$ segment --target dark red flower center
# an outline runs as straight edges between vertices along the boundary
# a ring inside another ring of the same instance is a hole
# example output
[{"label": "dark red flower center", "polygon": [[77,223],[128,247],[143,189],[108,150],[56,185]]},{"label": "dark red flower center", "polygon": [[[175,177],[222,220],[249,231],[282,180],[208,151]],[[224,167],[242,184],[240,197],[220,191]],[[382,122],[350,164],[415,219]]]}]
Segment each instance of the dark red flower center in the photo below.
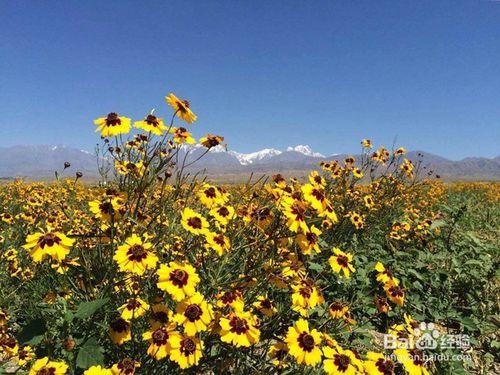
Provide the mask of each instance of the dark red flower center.
[{"label": "dark red flower center", "polygon": [[186,356],[192,355],[196,350],[196,345],[194,341],[190,338],[184,338],[181,342],[181,346],[180,351]]},{"label": "dark red flower center", "polygon": [[121,120],[116,112],[112,112],[108,114],[105,121],[107,126],[114,126],[119,125],[121,124]]},{"label": "dark red flower center", "polygon": [[180,288],[186,285],[187,285],[189,276],[187,272],[183,270],[179,269],[176,269],[170,273],[170,279],[174,285]]},{"label": "dark red flower center", "polygon": [[305,351],[310,352],[314,349],[315,345],[315,341],[313,336],[306,332],[304,332],[299,335],[298,339],[298,343],[301,348]]},{"label": "dark red flower center", "polygon": [[188,226],[189,226],[195,229],[201,229],[202,227],[202,222],[200,218],[198,217],[189,217],[187,221]]},{"label": "dark red flower center", "polygon": [[59,237],[52,233],[48,233],[38,239],[38,244],[42,249],[46,246],[51,247],[55,244],[59,244],[61,243],[61,239]]},{"label": "dark red flower center", "polygon": [[142,245],[138,244],[134,244],[136,245],[131,246],[127,252],[128,257],[130,261],[134,261],[139,262],[146,258],[147,256],[147,252]]},{"label": "dark red flower center", "polygon": [[203,312],[199,305],[195,304],[190,304],[186,309],[184,313],[184,314],[188,319],[190,322],[194,322],[198,320],[199,320],[203,313]]},{"label": "dark red flower center", "polygon": [[237,316],[233,316],[230,321],[230,325],[231,327],[230,331],[239,334],[244,334],[250,329],[246,320],[238,317]]},{"label": "dark red flower center", "polygon": [[344,372],[347,370],[351,362],[351,361],[350,357],[344,354],[336,354],[334,357],[334,363],[338,369],[339,371]]}]

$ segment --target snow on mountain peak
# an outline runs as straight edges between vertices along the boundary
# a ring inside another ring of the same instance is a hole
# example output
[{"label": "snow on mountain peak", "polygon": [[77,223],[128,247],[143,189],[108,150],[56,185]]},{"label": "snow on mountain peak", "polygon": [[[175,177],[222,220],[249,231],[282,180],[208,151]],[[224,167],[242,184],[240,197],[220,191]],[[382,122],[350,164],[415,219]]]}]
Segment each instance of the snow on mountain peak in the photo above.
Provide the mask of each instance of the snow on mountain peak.
[{"label": "snow on mountain peak", "polygon": [[246,165],[251,164],[256,161],[258,161],[272,157],[281,154],[282,152],[278,150],[270,148],[272,149],[264,149],[260,151],[255,152],[246,154],[233,151],[229,151],[229,153],[237,158],[241,165]]},{"label": "snow on mountain peak", "polygon": [[307,156],[318,157],[326,157],[322,154],[317,152],[313,152],[309,145],[298,145],[294,147],[289,147],[288,146],[287,151],[292,151],[301,153]]}]

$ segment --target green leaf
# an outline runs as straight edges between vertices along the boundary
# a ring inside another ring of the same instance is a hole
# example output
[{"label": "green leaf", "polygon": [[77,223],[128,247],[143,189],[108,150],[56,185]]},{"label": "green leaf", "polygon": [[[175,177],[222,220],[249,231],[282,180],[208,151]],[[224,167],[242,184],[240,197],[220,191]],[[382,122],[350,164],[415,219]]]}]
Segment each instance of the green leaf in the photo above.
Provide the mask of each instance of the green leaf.
[{"label": "green leaf", "polygon": [[[38,343],[42,341],[46,328],[45,323],[43,319],[36,319],[31,321],[21,329],[20,333],[17,336],[18,342],[23,345],[27,345],[30,344],[35,345],[38,339]],[[34,340],[35,342],[32,343],[30,342]],[[37,337],[41,336],[41,338]]]},{"label": "green leaf", "polygon": [[76,312],[74,315],[75,318],[81,319],[85,319],[90,317],[98,310],[106,304],[109,300],[110,299],[106,298],[104,299],[100,299],[92,301],[80,303]]},{"label": "green leaf", "polygon": [[104,356],[103,354],[104,350],[98,343],[94,336],[92,337],[85,342],[85,343],[79,350],[76,362],[77,367],[84,369],[88,368],[95,365],[104,365]]},{"label": "green leaf", "polygon": [[309,268],[312,270],[319,272],[320,272],[324,270],[324,266],[320,264],[311,262],[309,264]]}]

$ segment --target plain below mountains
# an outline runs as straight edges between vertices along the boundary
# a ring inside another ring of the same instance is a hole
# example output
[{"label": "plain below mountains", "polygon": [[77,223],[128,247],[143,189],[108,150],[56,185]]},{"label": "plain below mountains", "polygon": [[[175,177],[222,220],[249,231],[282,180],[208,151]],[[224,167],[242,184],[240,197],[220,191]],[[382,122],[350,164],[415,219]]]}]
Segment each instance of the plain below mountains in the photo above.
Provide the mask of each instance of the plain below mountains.
[{"label": "plain below mountains", "polygon": [[[342,160],[349,155],[343,154],[324,155],[313,151],[309,146],[300,145],[293,147],[289,147],[285,150],[268,149],[246,154],[233,151],[227,151],[219,146],[213,149],[187,169],[191,173],[202,172],[211,177],[231,181],[245,178],[251,174],[258,175],[268,175],[278,173],[286,175],[303,175],[312,169],[317,169],[319,161]],[[17,178],[37,179],[53,177],[56,170],[60,172],[66,161],[72,165],[65,174],[70,174],[79,171],[89,178],[97,178],[97,157],[91,152],[60,145],[21,145],[9,147],[0,147],[0,178],[6,179]],[[426,169],[433,172],[448,180],[500,180],[500,156],[493,158],[471,157],[456,161],[422,151],[411,151],[405,156],[414,161],[421,160]],[[181,149],[183,153],[189,153],[186,159],[188,163],[197,159],[206,149],[195,147]]]}]

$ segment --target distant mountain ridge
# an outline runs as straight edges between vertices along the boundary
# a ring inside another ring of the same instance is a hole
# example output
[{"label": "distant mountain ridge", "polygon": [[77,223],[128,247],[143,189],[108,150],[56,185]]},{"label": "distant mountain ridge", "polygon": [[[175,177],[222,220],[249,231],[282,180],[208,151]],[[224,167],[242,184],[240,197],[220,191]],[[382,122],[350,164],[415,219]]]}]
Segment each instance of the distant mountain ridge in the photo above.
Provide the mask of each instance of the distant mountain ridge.
[{"label": "distant mountain ridge", "polygon": [[[204,157],[188,168],[189,173],[203,171],[209,176],[217,176],[222,179],[226,176],[250,175],[250,173],[263,174],[281,173],[286,174],[303,174],[310,170],[318,168],[319,161],[341,160],[350,155],[344,154],[334,154],[326,156],[314,151],[308,145],[296,145],[283,151],[271,148],[267,148],[256,152],[248,153],[241,153],[234,151],[228,151],[220,145],[211,149]],[[70,172],[81,171],[86,177],[94,177],[98,175],[96,157],[93,153],[62,145],[21,145],[9,147],[0,147],[0,178],[10,178],[21,177],[34,179],[54,176],[54,171],[61,170],[65,162],[71,162]],[[431,170],[445,178],[452,179],[483,180],[500,180],[500,155],[494,158],[470,157],[455,161],[422,151],[411,151],[405,156],[411,160],[421,159],[427,170]],[[187,163],[195,160],[207,150],[197,145],[193,146],[183,147],[180,152],[184,154],[188,153],[186,159]]]}]

